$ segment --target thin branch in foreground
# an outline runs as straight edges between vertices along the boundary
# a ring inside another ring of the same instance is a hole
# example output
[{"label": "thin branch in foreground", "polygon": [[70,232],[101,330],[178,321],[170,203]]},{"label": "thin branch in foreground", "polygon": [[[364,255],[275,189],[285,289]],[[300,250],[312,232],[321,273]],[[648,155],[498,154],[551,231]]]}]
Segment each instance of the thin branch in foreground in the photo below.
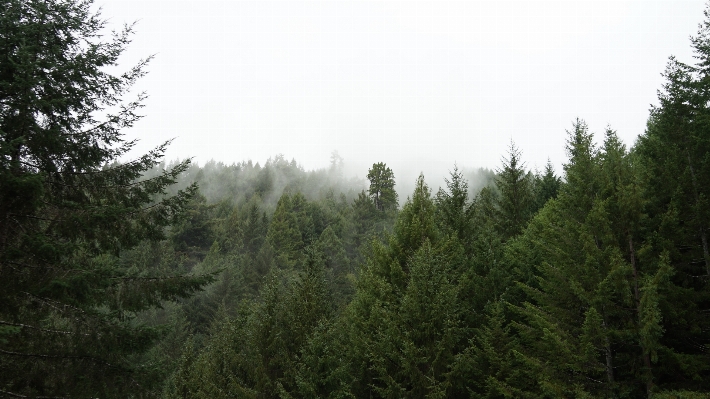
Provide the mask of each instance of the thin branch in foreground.
[{"label": "thin branch in foreground", "polygon": [[[0,394],[7,395],[12,397],[23,398],[28,398],[28,396],[18,394],[11,392],[0,390]],[[34,398],[41,399],[67,399],[66,397],[46,396],[33,396]]]}]

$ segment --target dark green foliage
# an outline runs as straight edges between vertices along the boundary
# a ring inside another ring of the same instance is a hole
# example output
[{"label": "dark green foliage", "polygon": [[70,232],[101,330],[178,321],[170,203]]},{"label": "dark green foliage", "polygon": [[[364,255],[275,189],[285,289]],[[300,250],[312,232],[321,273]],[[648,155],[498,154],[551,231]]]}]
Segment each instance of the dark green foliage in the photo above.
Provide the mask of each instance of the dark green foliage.
[{"label": "dark green foliage", "polygon": [[503,167],[497,171],[496,185],[500,193],[497,201],[498,213],[498,222],[497,226],[504,240],[511,238],[523,230],[533,213],[534,197],[531,175],[525,169],[521,159],[521,153],[512,142],[507,157],[503,159]]},{"label": "dark green foliage", "polygon": [[[381,162],[370,170],[371,189],[338,201],[330,189],[317,196],[271,192],[275,206],[261,205],[272,218],[257,253],[245,246],[244,216],[224,216],[224,235],[216,240],[231,245],[220,256],[230,253],[246,261],[222,262],[220,267],[237,270],[271,270],[268,282],[250,284],[253,299],[228,306],[237,307],[222,330],[209,328],[186,349],[183,364],[170,380],[169,393],[188,392],[192,396],[280,397],[285,398],[339,397],[628,398],[706,397],[708,390],[709,299],[705,248],[707,179],[706,77],[707,60],[692,68],[672,60],[660,107],[653,110],[648,131],[630,151],[609,128],[599,147],[583,121],[577,119],[568,134],[564,180],[557,177],[549,161],[543,173],[533,175],[522,165],[520,151],[513,145],[491,184],[474,181],[480,192],[471,194],[469,184],[456,167],[434,200],[422,176],[401,211],[384,190],[395,187],[391,171]],[[264,174],[264,187],[303,187],[308,179],[291,163],[280,160]],[[304,276],[314,264],[322,265],[322,284],[312,286]],[[706,24],[694,43],[700,55],[706,53]],[[210,250],[203,270],[212,262]],[[333,296],[306,293],[331,292]]]},{"label": "dark green foliage", "polygon": [[194,257],[203,258],[214,241],[215,236],[213,230],[212,222],[214,218],[211,214],[215,206],[206,205],[205,197],[198,194],[194,198],[188,205],[185,211],[171,228],[169,237],[176,250],[181,252],[188,253]]},{"label": "dark green foliage", "polygon": [[554,174],[553,164],[548,160],[543,174],[539,174],[535,176],[534,193],[535,191],[534,210],[535,212],[543,207],[548,200],[556,198],[562,183],[560,178]]},{"label": "dark green foliage", "polygon": [[394,188],[395,184],[394,175],[391,169],[381,162],[373,164],[372,168],[368,172],[367,177],[370,182],[368,193],[374,204],[376,209],[382,212],[394,210],[398,207],[398,197]]},{"label": "dark green foliage", "polygon": [[517,352],[519,343],[507,325],[508,319],[505,313],[505,302],[498,301],[490,304],[487,310],[486,319],[483,324],[469,341],[469,347],[459,354],[451,365],[452,371],[452,386],[459,392],[468,392],[472,397],[489,398],[495,398],[514,397],[519,398],[536,397],[520,387],[533,386],[537,377],[522,360]]},{"label": "dark green foliage", "polygon": [[268,242],[275,251],[276,255],[276,263],[279,268],[290,269],[297,267],[302,258],[303,250],[316,241],[329,224],[329,218],[320,206],[307,201],[303,194],[299,193],[292,195],[285,193],[280,199],[270,224],[266,238]]},{"label": "dark green foliage", "polygon": [[462,309],[458,303],[458,288],[456,282],[463,258],[462,249],[456,240],[443,240],[434,220],[435,208],[428,188],[420,175],[413,194],[401,211],[393,234],[388,241],[388,245],[376,244],[361,273],[356,294],[347,314],[353,384],[352,393],[357,397],[369,396],[384,397],[433,397],[446,395],[448,387],[448,367],[463,336]]},{"label": "dark green foliage", "polygon": [[185,348],[182,362],[168,382],[164,397],[263,397],[274,398],[288,396],[305,382],[299,367],[301,354],[306,344],[321,335],[333,311],[332,303],[325,278],[324,262],[321,253],[313,249],[308,249],[303,270],[294,281],[282,272],[273,272],[261,292],[262,300],[244,308],[236,318],[223,320],[214,328],[215,332],[198,355],[194,351],[194,347],[189,341]]},{"label": "dark green foliage", "polygon": [[437,219],[443,230],[455,234],[458,239],[462,241],[468,240],[471,228],[468,195],[468,184],[463,175],[454,164],[454,169],[450,174],[450,179],[445,179],[447,190],[440,189],[436,196],[437,214]]},{"label": "dark green foliage", "polygon": [[355,382],[351,374],[348,354],[351,350],[351,343],[346,334],[348,327],[346,317],[333,321],[320,323],[315,330],[304,347],[296,375],[297,388],[289,396],[296,398],[355,398],[351,387]]},{"label": "dark green foliage", "polygon": [[0,224],[0,348],[0,389],[6,395],[45,396],[109,396],[143,391],[151,387],[142,370],[151,366],[134,364],[134,357],[150,348],[164,330],[131,322],[137,313],[192,294],[210,280],[210,276],[188,277],[165,247],[158,250],[165,257],[130,261],[118,256],[146,240],[161,240],[166,226],[176,222],[197,189],[194,185],[169,197],[164,192],[190,164],[184,161],[147,179],[140,176],[159,164],[168,143],[133,161],[122,164],[114,163],[131,149],[134,143],[123,140],[122,130],[136,122],[143,95],[128,103],[121,100],[135,81],[143,75],[147,59],[121,75],[108,74],[104,69],[114,66],[130,40],[132,29],[129,25],[105,42],[99,34],[105,23],[99,15],[91,13],[91,1],[9,1],[2,1],[0,20]]},{"label": "dark green foliage", "polygon": [[699,306],[692,292],[674,282],[676,272],[670,263],[667,251],[653,253],[650,246],[657,235],[647,230],[648,209],[633,157],[620,142],[613,131],[607,130],[603,148],[596,150],[592,145],[592,137],[578,121],[569,140],[570,163],[565,166],[567,182],[556,201],[549,201],[520,238],[516,255],[521,265],[532,261],[536,278],[521,284],[530,301],[515,307],[522,320],[512,322],[520,340],[522,357],[538,378],[538,385],[516,387],[535,394],[558,396],[588,395],[608,397],[648,397],[660,388],[697,388],[700,382],[693,382],[703,370],[696,366],[675,368],[668,366],[684,362],[702,364],[705,354],[691,351],[675,337],[687,335],[688,328],[702,330],[699,320],[689,317]]},{"label": "dark green foliage", "polygon": [[354,201],[353,206],[355,229],[355,233],[358,238],[358,247],[362,242],[363,240],[371,234],[378,218],[377,210],[373,201],[363,190]]},{"label": "dark green foliage", "polygon": [[706,391],[710,362],[706,348],[710,341],[707,332],[710,328],[710,321],[707,311],[710,307],[710,258],[707,238],[710,219],[708,207],[710,176],[710,136],[708,132],[708,77],[710,16],[706,8],[705,17],[697,35],[691,41],[697,62],[693,65],[684,64],[671,56],[664,74],[666,82],[659,94],[659,105],[652,108],[646,134],[640,138],[636,150],[638,162],[641,166],[645,185],[646,208],[649,214],[646,225],[652,236],[639,251],[640,261],[666,253],[674,272],[670,278],[673,284],[666,303],[659,302],[660,312],[664,315],[670,311],[673,317],[663,321],[665,329],[661,342],[673,349],[659,351],[663,363],[657,373],[659,382],[663,382],[673,389],[694,389],[701,386]]}]

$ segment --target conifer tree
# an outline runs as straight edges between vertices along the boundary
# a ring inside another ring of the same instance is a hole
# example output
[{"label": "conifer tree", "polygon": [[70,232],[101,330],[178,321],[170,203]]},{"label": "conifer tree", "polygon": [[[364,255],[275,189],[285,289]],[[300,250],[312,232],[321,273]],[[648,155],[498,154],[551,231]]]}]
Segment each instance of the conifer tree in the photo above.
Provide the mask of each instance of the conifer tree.
[{"label": "conifer tree", "polygon": [[537,175],[535,179],[535,185],[534,189],[535,193],[535,201],[534,210],[535,212],[543,207],[546,202],[550,199],[556,198],[561,185],[561,179],[555,175],[553,166],[548,158],[544,171],[541,175]]},{"label": "conifer tree", "polygon": [[[705,372],[705,367],[671,366],[687,363],[702,364],[705,354],[689,352],[677,337],[692,337],[682,325],[692,325],[700,329],[697,319],[689,318],[698,305],[688,289],[676,284],[668,252],[651,251],[656,236],[647,234],[648,209],[640,176],[632,155],[628,153],[613,131],[607,130],[603,148],[598,151],[592,147],[592,137],[577,123],[569,142],[570,163],[565,166],[567,180],[557,200],[549,201],[518,240],[520,262],[533,262],[536,276],[535,283],[522,284],[530,302],[514,307],[524,322],[514,321],[513,325],[520,339],[522,358],[539,378],[538,386],[526,388],[532,393],[554,396],[588,395],[610,397],[651,397],[660,390],[676,387],[699,388],[702,384],[688,382]],[[679,378],[688,383],[678,385]]]},{"label": "conifer tree", "polygon": [[234,397],[273,398],[298,396],[298,389],[306,389],[309,385],[302,380],[301,356],[309,342],[316,338],[320,327],[328,324],[333,311],[332,299],[325,280],[323,256],[315,248],[308,248],[305,258],[304,268],[293,281],[289,278],[289,274],[281,270],[272,271],[261,291],[261,298],[243,309],[235,318],[225,317],[217,319],[213,328],[214,334],[209,338],[199,354],[195,354],[191,342],[186,343],[185,352],[181,363],[166,385],[165,394],[168,398],[193,397],[210,397],[225,398]]},{"label": "conifer tree", "polygon": [[452,373],[452,392],[468,392],[472,397],[493,398],[515,397],[524,398],[536,397],[527,388],[536,385],[536,376],[516,353],[520,348],[516,337],[511,331],[506,313],[506,303],[502,301],[491,302],[486,311],[486,320],[475,332],[469,340],[469,346],[455,358],[451,365]]},{"label": "conifer tree", "polygon": [[436,197],[437,212],[438,220],[446,230],[452,231],[461,241],[465,240],[470,232],[470,219],[468,197],[468,184],[463,175],[455,164],[454,169],[450,173],[450,179],[445,179],[447,190],[440,189]]},{"label": "conifer tree", "polygon": [[374,203],[364,190],[363,190],[352,203],[353,213],[352,215],[354,226],[356,242],[357,247],[362,243],[363,239],[373,232],[376,216],[376,209]]},{"label": "conifer tree", "polygon": [[[667,294],[667,303],[659,302],[659,307],[667,320],[661,343],[674,349],[659,351],[659,356],[668,355],[659,364],[655,373],[662,379],[679,381],[682,370],[693,375],[693,383],[677,384],[676,389],[710,389],[698,381],[707,381],[710,370],[706,365],[710,364],[707,351],[703,349],[710,340],[707,333],[710,329],[710,320],[707,316],[710,300],[710,255],[708,231],[710,227],[710,209],[707,204],[710,193],[710,139],[708,127],[710,112],[710,68],[710,8],[706,8],[704,21],[700,24],[697,35],[690,39],[696,61],[693,65],[684,63],[674,57],[670,57],[664,75],[666,81],[658,94],[659,105],[652,107],[645,135],[640,137],[636,151],[645,183],[644,197],[648,211],[647,229],[653,238],[638,250],[639,263],[665,253],[673,269],[671,290]],[[686,328],[668,328],[667,325],[682,325]]]},{"label": "conifer tree", "polygon": [[474,312],[483,311],[484,304],[494,299],[498,299],[502,293],[506,290],[510,273],[507,267],[502,263],[504,250],[503,239],[498,228],[498,212],[496,207],[497,197],[494,187],[489,186],[483,188],[470,205],[467,212],[470,216],[470,235],[467,239],[462,241],[468,258],[468,267],[462,277],[462,299],[467,305],[471,312],[467,313],[468,320],[467,325],[471,326],[478,325],[480,317]]},{"label": "conifer tree", "polygon": [[276,261],[279,268],[286,269],[293,269],[302,259],[302,250],[308,246],[315,237],[315,230],[312,217],[308,212],[308,206],[305,197],[300,193],[292,194],[284,193],[278,203],[277,208],[272,218],[267,235],[267,240],[276,253]]},{"label": "conifer tree", "polygon": [[460,346],[463,334],[462,315],[458,292],[458,280],[464,259],[462,247],[455,237],[446,238],[439,232],[435,219],[435,204],[421,174],[415,186],[415,191],[402,208],[393,233],[386,244],[376,243],[361,272],[355,296],[348,310],[351,377],[356,381],[352,386],[352,394],[358,397],[368,396],[381,397],[407,397],[444,396],[448,389],[448,367]]},{"label": "conifer tree", "polygon": [[398,196],[394,189],[395,185],[394,175],[392,171],[385,163],[380,162],[374,164],[368,172],[367,177],[371,183],[368,192],[375,205],[376,209],[382,212],[396,210],[398,205]]},{"label": "conifer tree", "polygon": [[503,159],[503,167],[497,171],[496,181],[496,185],[501,194],[498,200],[498,222],[499,228],[504,239],[508,239],[520,233],[532,215],[532,208],[534,204],[533,190],[529,173],[525,170],[524,165],[521,160],[521,153],[512,141],[508,153],[508,157]]},{"label": "conifer tree", "polygon": [[168,142],[134,161],[118,164],[119,158],[127,154],[136,142],[124,140],[123,131],[138,120],[144,94],[131,101],[122,100],[135,81],[143,75],[148,58],[121,75],[113,75],[105,70],[115,65],[131,39],[132,25],[105,40],[101,35],[106,23],[99,14],[91,12],[92,1],[42,1],[4,0],[0,8],[0,156],[0,391],[7,396],[111,396],[119,392],[125,395],[146,389],[139,367],[131,363],[131,356],[146,351],[158,336],[158,330],[131,323],[137,312],[160,305],[161,301],[186,297],[210,279],[185,277],[164,269],[143,270],[120,263],[118,255],[145,240],[161,240],[166,226],[176,221],[197,189],[194,185],[172,197],[164,197],[165,191],[188,166],[186,161],[153,177],[141,180],[142,174],[160,163]]},{"label": "conifer tree", "polygon": [[246,216],[243,222],[243,246],[248,254],[255,255],[261,247],[265,239],[266,233],[268,226],[265,219],[265,215],[261,210],[258,200],[251,199],[246,206]]}]

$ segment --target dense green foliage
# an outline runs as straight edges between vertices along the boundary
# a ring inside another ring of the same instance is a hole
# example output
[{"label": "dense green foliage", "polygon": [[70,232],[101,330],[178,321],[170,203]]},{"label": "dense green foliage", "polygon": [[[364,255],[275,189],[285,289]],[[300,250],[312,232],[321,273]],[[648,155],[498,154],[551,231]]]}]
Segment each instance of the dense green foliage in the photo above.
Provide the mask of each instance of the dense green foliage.
[{"label": "dense green foliage", "polygon": [[496,171],[478,170],[476,188],[457,165],[435,193],[420,175],[401,207],[394,172],[382,162],[372,165],[365,181],[343,179],[343,160],[334,152],[329,169],[308,171],[278,155],[262,165],[252,163],[191,165],[187,162],[161,164],[165,145],[131,163],[115,162],[134,145],[122,139],[121,129],[133,125],[141,99],[114,107],[142,72],[144,62],[120,77],[107,74],[128,42],[130,27],[107,42],[100,42],[101,17],[89,13],[90,2],[51,2],[7,0],[0,20],[0,145],[0,397],[327,398],[473,397],[487,398],[710,398],[710,259],[708,244],[710,181],[710,14],[692,43],[699,61],[693,66],[670,60],[657,107],[652,108],[647,130],[630,149],[609,128],[598,141],[582,120],[576,120],[568,133],[563,177],[548,163],[542,172],[526,170],[522,152],[513,143]]},{"label": "dense green foliage", "polygon": [[[121,100],[136,79],[142,76],[146,60],[118,77],[104,72],[105,67],[114,65],[131,37],[130,25],[107,41],[100,41],[103,19],[91,13],[89,2],[56,2],[3,0],[0,21],[0,264],[0,394],[19,397],[67,395],[78,396],[108,396],[145,390],[153,367],[136,361],[136,357],[147,350],[162,334],[162,328],[135,323],[136,314],[171,300],[187,297],[211,280],[210,275],[190,278],[180,266],[180,259],[160,244],[165,227],[175,222],[197,189],[194,185],[167,197],[164,192],[190,164],[185,161],[146,180],[140,176],[158,164],[168,143],[133,161],[118,165],[114,162],[135,144],[122,139],[121,129],[134,124],[143,96],[130,103]],[[140,245],[153,246],[162,256],[132,261],[121,254]]]}]

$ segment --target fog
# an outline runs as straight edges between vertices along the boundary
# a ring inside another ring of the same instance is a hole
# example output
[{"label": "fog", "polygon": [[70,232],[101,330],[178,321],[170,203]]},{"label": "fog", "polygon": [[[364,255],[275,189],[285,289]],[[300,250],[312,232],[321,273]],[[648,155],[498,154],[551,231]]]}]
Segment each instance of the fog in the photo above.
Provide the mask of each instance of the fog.
[{"label": "fog", "polygon": [[394,170],[400,194],[407,193],[421,171],[435,192],[456,163],[461,169],[497,168],[511,141],[517,144],[529,169],[542,169],[549,158],[561,173],[566,133],[577,116],[587,121],[592,131],[601,134],[609,124],[629,146],[643,132],[650,107],[663,81],[661,75],[670,54],[684,61],[692,61],[688,39],[702,19],[703,1],[462,1],[456,2],[374,1],[366,2],[332,1],[309,2],[177,1],[116,0],[99,3],[114,29],[127,22],[138,21],[133,42],[120,64],[124,70],[150,54],[157,55],[135,90],[149,93],[143,119],[125,134],[141,140],[134,154],[142,153],[165,140],[176,137],[168,154],[169,159],[192,157],[201,165],[212,159],[229,164],[246,160],[262,163],[279,154],[302,165],[307,170],[327,167],[333,149],[345,159],[347,176],[364,178],[373,162],[385,162]]}]

